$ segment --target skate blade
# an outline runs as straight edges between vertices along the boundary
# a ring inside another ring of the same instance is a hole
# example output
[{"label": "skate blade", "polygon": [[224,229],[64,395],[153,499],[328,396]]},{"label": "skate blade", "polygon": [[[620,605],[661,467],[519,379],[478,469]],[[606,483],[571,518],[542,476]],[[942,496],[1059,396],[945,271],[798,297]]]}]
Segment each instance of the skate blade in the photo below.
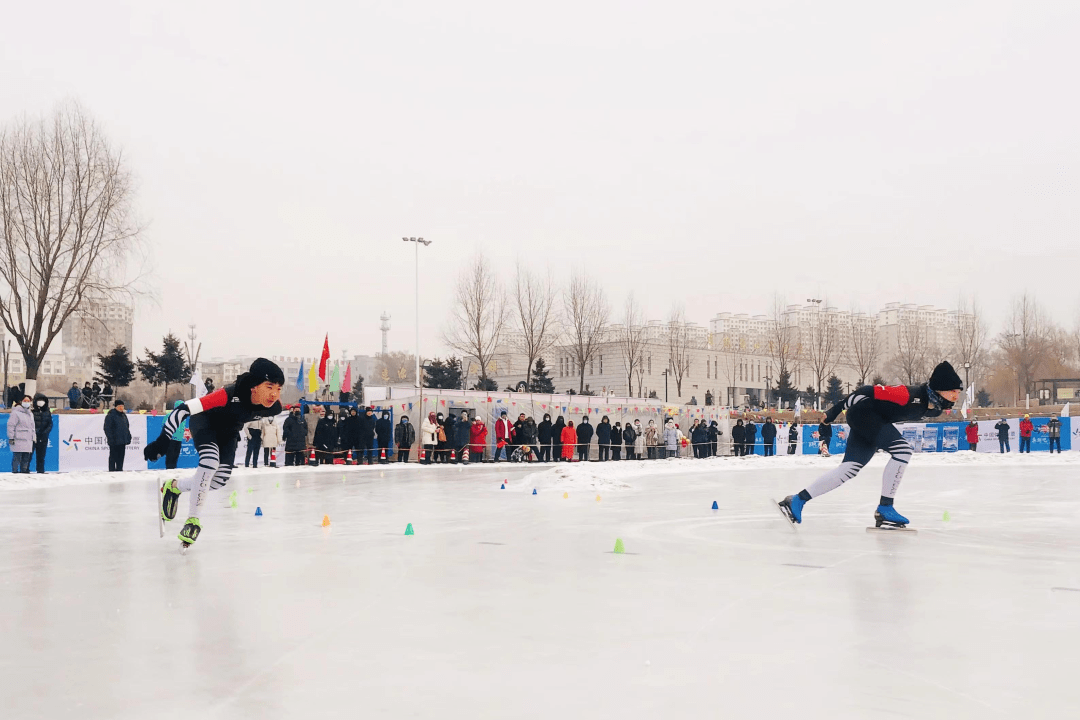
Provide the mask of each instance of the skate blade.
[{"label": "skate blade", "polygon": [[165,520],[163,516],[162,505],[165,483],[163,482],[159,488],[159,494],[157,498],[157,512],[159,523],[159,538],[164,538]]},{"label": "skate blade", "polygon": [[181,555],[186,555],[187,552],[191,545],[192,544],[186,543],[181,541],[179,551]]},{"label": "skate blade", "polygon": [[773,506],[780,514],[784,519],[793,532],[797,532],[797,526],[780,505],[779,502],[772,498],[769,498]]},{"label": "skate blade", "polygon": [[900,533],[917,534],[918,530],[908,527],[901,528],[893,526],[886,526],[884,525],[879,527],[869,526],[865,529],[869,533],[877,533],[881,534]]}]

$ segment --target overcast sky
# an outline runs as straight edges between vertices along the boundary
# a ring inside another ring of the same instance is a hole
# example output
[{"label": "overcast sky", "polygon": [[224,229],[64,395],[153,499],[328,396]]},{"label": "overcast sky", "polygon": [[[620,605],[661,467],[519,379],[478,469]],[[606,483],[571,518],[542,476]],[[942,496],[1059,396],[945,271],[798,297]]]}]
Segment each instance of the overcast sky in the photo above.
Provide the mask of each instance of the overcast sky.
[{"label": "overcast sky", "polygon": [[417,234],[435,242],[421,251],[421,351],[444,352],[440,336],[452,303],[454,278],[469,256],[480,249],[510,276],[517,258],[565,278],[575,266],[600,276],[615,307],[633,289],[655,318],[678,300],[703,325],[719,311],[766,312],[775,290],[795,301],[827,296],[837,306],[873,309],[890,300],[953,306],[960,291],[974,292],[996,323],[1014,295],[1029,290],[1069,326],[1079,305],[1080,155],[1080,2],[681,2],[551,0],[545,3],[480,2],[68,1],[6,2],[0,14],[0,121],[48,112],[64,99],[78,99],[124,148],[138,184],[159,303],[139,306],[135,334],[137,350],[197,322],[204,356],[315,354],[329,331],[333,355],[377,352],[381,311],[392,314],[391,349],[413,350],[413,250],[400,237]]}]

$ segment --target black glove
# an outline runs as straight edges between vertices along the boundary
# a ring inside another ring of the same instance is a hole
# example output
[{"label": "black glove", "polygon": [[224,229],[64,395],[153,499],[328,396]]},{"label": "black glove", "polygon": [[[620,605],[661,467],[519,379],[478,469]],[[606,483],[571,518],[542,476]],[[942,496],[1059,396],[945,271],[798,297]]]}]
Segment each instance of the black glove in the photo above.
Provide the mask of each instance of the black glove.
[{"label": "black glove", "polygon": [[156,461],[166,455],[169,445],[169,438],[164,435],[160,435],[156,440],[148,444],[143,450],[144,459],[150,462]]}]

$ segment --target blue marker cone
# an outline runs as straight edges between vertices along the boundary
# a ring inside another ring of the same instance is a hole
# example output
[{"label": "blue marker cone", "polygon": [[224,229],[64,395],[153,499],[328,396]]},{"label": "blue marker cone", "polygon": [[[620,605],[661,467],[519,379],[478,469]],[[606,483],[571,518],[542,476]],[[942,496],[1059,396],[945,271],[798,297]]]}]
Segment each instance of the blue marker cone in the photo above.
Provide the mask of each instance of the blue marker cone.
[{"label": "blue marker cone", "polygon": [[718,510],[718,505],[716,501],[714,501],[712,505],[712,510]]},{"label": "blue marker cone", "polygon": [[505,484],[501,484],[500,489],[505,489]]},{"label": "blue marker cone", "polygon": [[255,516],[259,517],[263,515],[263,512],[261,511],[261,507],[257,507],[256,511],[255,512]]},{"label": "blue marker cone", "polygon": [[534,488],[532,495],[537,495],[537,490]]}]

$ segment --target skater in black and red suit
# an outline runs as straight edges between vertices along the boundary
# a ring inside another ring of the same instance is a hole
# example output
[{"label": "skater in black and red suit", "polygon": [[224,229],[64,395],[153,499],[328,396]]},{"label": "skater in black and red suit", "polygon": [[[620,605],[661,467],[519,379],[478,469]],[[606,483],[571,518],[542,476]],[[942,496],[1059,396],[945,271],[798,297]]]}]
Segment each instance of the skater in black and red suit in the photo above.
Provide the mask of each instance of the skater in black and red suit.
[{"label": "skater in black and red suit", "polygon": [[942,362],[933,371],[928,383],[914,386],[863,386],[832,407],[826,414],[826,421],[831,423],[846,409],[846,421],[850,429],[846,451],[843,460],[838,467],[821,476],[796,495],[786,497],[778,505],[793,522],[800,523],[803,506],[810,500],[835,489],[856,475],[880,448],[891,456],[884,471],[880,503],[875,512],[876,525],[903,527],[910,522],[893,508],[893,501],[912,453],[911,447],[892,423],[913,421],[938,416],[956,402],[963,385],[960,379],[949,362]]},{"label": "skater in black and red suit", "polygon": [[253,362],[248,372],[239,376],[234,384],[215,391],[203,397],[186,401],[174,409],[166,419],[160,436],[144,448],[144,457],[152,462],[166,454],[171,436],[185,419],[189,419],[189,429],[199,456],[199,466],[191,477],[179,480],[168,480],[161,487],[162,497],[161,514],[166,521],[175,517],[180,492],[191,491],[189,516],[178,537],[186,547],[195,542],[201,529],[200,516],[208,492],[225,486],[234,467],[238,433],[244,424],[259,417],[274,417],[281,412],[280,393],[285,380],[282,370],[270,360],[259,358]]}]

